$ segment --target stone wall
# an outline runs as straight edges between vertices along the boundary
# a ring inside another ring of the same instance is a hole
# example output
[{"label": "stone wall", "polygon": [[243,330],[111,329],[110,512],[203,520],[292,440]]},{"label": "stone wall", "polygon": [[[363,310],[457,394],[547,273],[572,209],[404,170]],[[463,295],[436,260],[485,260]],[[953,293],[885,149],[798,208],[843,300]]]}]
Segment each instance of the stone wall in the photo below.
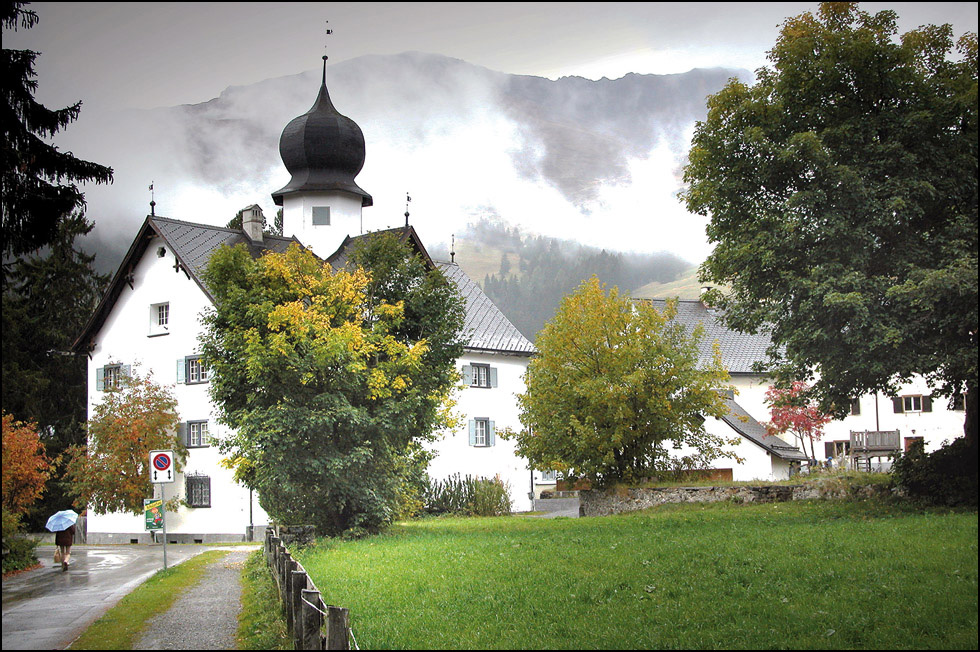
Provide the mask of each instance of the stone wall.
[{"label": "stone wall", "polygon": [[797,485],[775,485],[707,487],[623,488],[618,488],[605,491],[580,491],[580,516],[598,516],[639,510],[670,503],[697,502],[706,503],[724,501],[736,503],[765,503],[824,498],[867,498],[889,494],[891,490],[885,485],[870,485],[850,486],[840,483],[810,483]]}]

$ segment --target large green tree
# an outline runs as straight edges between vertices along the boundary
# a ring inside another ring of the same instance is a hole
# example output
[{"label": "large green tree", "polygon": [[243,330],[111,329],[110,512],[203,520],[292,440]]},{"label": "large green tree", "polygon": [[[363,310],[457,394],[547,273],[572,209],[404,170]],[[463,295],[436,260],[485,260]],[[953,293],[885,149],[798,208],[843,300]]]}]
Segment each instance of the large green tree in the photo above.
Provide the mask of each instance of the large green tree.
[{"label": "large green tree", "polygon": [[[62,152],[46,141],[77,119],[82,102],[57,110],[48,109],[33,98],[38,85],[33,65],[38,53],[30,50],[12,50],[3,48],[0,57],[0,80],[3,139],[2,148],[2,227],[0,231],[0,243],[3,257],[20,255],[47,245],[56,236],[59,220],[84,207],[84,195],[75,184],[84,182],[109,183],[113,179],[111,168],[77,158],[69,152]],[[30,29],[39,18],[35,12],[23,8],[26,2],[4,2],[0,7],[0,23],[4,29]]]},{"label": "large green tree", "polygon": [[213,255],[204,276],[215,298],[214,310],[206,316],[202,352],[212,371],[211,394],[221,411],[221,419],[237,431],[221,445],[237,468],[237,478],[258,491],[262,506],[279,522],[313,523],[322,534],[375,531],[395,519],[419,486],[419,465],[428,461],[418,445],[448,421],[445,406],[458,379],[454,367],[463,317],[462,299],[436,270],[428,271],[406,246],[379,235],[377,242],[359,250],[355,258],[370,267],[336,270],[295,244],[286,252],[253,259],[244,247],[223,248]]},{"label": "large green tree", "polygon": [[759,69],[754,86],[734,80],[708,100],[708,118],[697,126],[685,174],[687,207],[711,219],[706,232],[715,249],[700,268],[703,282],[727,284],[731,291],[715,297],[730,327],[744,331],[771,330],[773,366],[787,379],[814,379],[813,390],[824,408],[843,415],[851,397],[872,391],[894,392],[900,382],[921,373],[945,396],[968,389],[965,431],[975,447],[977,427],[978,238],[977,229],[977,35],[962,36],[955,50],[951,26],[925,26],[898,37],[894,11],[868,14],[852,3],[823,3],[815,16],[809,12],[785,21],[769,58],[772,66]]},{"label": "large green tree", "polygon": [[60,221],[52,242],[45,248],[11,261],[2,293],[2,384],[0,388],[3,409],[19,418],[36,422],[49,455],[57,463],[43,497],[27,512],[27,524],[41,530],[48,515],[65,507],[70,502],[61,479],[64,468],[60,454],[71,445],[84,445],[86,438],[86,357],[70,353],[72,344],[95,309],[109,277],[99,274],[92,267],[94,256],[81,252],[75,241],[94,227],[81,214],[75,213]]},{"label": "large green tree", "polygon": [[706,469],[714,458],[734,456],[723,447],[734,442],[709,434],[704,427],[705,416],[723,417],[726,410],[720,390],[727,388],[728,375],[722,365],[717,345],[711,360],[699,364],[699,344],[704,334],[700,325],[691,333],[675,320],[676,302],[670,302],[662,313],[647,303],[620,296],[616,287],[607,292],[595,276],[564,300],[554,318],[544,326],[535,343],[539,354],[531,360],[526,375],[527,391],[518,397],[522,432],[507,434],[517,440],[517,453],[528,459],[534,468],[557,470],[567,477],[583,477],[600,486],[622,481],[633,482],[662,470]]}]

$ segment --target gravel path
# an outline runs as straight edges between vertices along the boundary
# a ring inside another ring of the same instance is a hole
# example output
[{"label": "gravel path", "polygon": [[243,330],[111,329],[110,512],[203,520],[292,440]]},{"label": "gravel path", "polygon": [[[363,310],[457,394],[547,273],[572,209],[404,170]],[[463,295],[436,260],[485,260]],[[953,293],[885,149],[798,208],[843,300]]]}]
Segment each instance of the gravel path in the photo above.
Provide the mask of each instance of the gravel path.
[{"label": "gravel path", "polygon": [[184,593],[165,614],[152,620],[148,629],[134,647],[138,650],[178,649],[186,650],[234,649],[238,617],[241,606],[241,591],[240,576],[244,562],[253,549],[247,550],[234,550],[221,559],[210,564],[199,584]]}]

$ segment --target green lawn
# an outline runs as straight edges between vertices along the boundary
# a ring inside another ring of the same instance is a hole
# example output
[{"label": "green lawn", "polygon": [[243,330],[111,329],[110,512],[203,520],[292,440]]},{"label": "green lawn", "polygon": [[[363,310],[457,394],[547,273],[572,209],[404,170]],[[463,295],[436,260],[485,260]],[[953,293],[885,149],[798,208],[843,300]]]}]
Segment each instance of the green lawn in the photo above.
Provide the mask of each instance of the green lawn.
[{"label": "green lawn", "polygon": [[325,540],[297,554],[329,603],[349,607],[353,632],[362,648],[977,648],[977,513],[923,512],[885,504],[828,501],[755,505],[675,505],[635,514],[586,519],[475,518],[432,519],[400,524],[385,535],[352,542]]}]

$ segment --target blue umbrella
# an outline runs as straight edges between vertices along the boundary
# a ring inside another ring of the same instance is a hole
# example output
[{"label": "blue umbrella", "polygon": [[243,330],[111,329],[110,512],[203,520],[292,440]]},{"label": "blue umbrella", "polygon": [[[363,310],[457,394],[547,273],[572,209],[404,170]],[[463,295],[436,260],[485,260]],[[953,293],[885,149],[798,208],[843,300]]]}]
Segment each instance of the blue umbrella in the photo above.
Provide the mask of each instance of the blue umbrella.
[{"label": "blue umbrella", "polygon": [[49,518],[45,526],[49,531],[56,532],[65,530],[75,524],[78,518],[78,514],[72,510],[64,510],[58,512]]}]

